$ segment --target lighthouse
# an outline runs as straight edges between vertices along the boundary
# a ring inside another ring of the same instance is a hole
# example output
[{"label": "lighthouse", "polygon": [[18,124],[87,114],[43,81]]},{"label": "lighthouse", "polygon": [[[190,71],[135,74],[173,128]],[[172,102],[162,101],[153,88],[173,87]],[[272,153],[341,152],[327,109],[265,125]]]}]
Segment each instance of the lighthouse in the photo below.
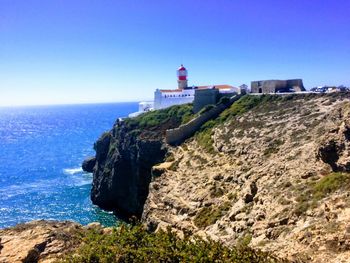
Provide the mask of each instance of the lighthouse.
[{"label": "lighthouse", "polygon": [[178,88],[181,89],[186,89],[188,87],[187,80],[187,69],[181,64],[182,65],[178,68],[177,72],[178,82]]}]

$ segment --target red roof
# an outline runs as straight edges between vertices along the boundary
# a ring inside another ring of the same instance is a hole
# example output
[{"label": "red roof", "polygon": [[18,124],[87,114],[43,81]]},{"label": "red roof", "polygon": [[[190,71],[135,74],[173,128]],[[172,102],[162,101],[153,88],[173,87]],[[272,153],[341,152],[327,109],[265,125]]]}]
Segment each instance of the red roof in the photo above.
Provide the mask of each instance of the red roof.
[{"label": "red roof", "polygon": [[[237,89],[238,91],[238,88],[228,85],[208,85],[206,86],[198,86],[197,89],[210,89],[214,87],[219,90],[226,89]],[[160,92],[181,92],[184,90],[182,89],[160,89]]]},{"label": "red roof", "polygon": [[181,63],[181,66],[177,69],[180,70],[186,70],[186,69]]},{"label": "red roof", "polygon": [[184,90],[182,89],[160,89],[160,92],[181,92]]},{"label": "red roof", "polygon": [[235,88],[235,87],[228,85],[210,85],[206,86],[199,86],[196,88],[201,89],[209,89],[215,87],[215,89],[219,89],[217,90],[224,89],[230,89]]}]

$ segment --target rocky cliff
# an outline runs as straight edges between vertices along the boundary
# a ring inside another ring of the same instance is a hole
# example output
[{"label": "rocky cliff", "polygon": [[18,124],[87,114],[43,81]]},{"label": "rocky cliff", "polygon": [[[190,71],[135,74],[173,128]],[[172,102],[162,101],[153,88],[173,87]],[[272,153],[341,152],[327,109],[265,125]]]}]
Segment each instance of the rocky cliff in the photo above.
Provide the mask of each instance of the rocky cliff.
[{"label": "rocky cliff", "polygon": [[273,96],[246,96],[235,103],[215,120],[205,124],[197,135],[178,147],[169,149],[170,156],[166,162],[153,168],[163,175],[153,178],[143,214],[143,220],[152,229],[158,229],[170,226],[180,232],[187,231],[219,240],[228,245],[233,245],[243,241],[253,247],[268,251],[294,262],[350,262],[350,230],[348,224],[350,220],[350,154],[350,105],[349,94],[309,94],[305,95]]},{"label": "rocky cliff", "polygon": [[119,216],[126,218],[133,216],[140,218],[142,214],[145,201],[148,195],[149,184],[151,180],[151,168],[156,164],[162,162],[167,152],[167,150],[163,142],[166,129],[178,127],[186,118],[190,118],[191,114],[191,106],[187,105],[176,106],[163,110],[146,113],[132,119],[127,119],[124,121],[117,121],[112,130],[103,134],[95,144],[96,155],[95,160],[95,165],[93,169],[93,181],[91,195],[92,202],[104,209],[113,211]]}]

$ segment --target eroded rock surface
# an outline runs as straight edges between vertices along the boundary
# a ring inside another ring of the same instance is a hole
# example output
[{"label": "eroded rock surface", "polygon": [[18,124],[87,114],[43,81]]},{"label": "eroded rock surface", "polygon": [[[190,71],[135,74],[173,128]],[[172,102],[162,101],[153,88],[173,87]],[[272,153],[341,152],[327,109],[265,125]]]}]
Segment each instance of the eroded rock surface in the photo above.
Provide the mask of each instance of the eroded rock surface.
[{"label": "eroded rock surface", "polygon": [[14,227],[0,230],[0,262],[5,263],[33,263],[37,262],[44,263],[55,262],[60,257],[73,250],[79,246],[80,242],[78,235],[79,232],[83,231],[83,227],[79,224],[66,221],[61,222],[55,221],[48,221],[40,220],[18,225]]},{"label": "eroded rock surface", "polygon": [[350,221],[349,168],[349,137],[350,103],[348,94],[324,95],[296,96],[284,99],[273,99],[231,119],[216,127],[211,136],[215,150],[211,153],[201,147],[195,139],[190,140],[179,147],[171,149],[175,163],[152,180],[142,219],[153,229],[164,228],[170,226],[179,231],[191,231],[199,235],[207,235],[228,245],[233,245],[243,241],[248,242],[253,247],[272,252],[276,255],[297,262],[350,262],[350,230],[348,225]]}]

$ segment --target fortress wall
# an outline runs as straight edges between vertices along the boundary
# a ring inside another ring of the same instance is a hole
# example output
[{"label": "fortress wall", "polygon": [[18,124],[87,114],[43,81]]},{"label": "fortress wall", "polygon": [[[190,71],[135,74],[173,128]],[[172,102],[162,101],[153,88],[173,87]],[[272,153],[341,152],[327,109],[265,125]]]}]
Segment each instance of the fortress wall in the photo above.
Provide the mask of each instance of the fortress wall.
[{"label": "fortress wall", "polygon": [[204,123],[210,120],[215,118],[223,111],[230,106],[242,96],[236,95],[231,97],[230,102],[226,104],[219,104],[209,111],[202,114],[201,115],[185,124],[184,124],[177,128],[167,130],[165,139],[167,144],[172,145],[178,145],[180,144],[190,137],[195,134]]},{"label": "fortress wall", "polygon": [[305,91],[305,86],[304,88],[303,81],[300,79],[290,79],[292,80],[287,80],[287,86],[291,88],[294,88],[296,92],[297,91]]},{"label": "fortress wall", "polygon": [[217,103],[219,95],[219,90],[215,89],[206,89],[204,90],[196,90],[195,93],[193,104],[193,109],[194,113],[197,113],[198,112],[207,105],[213,104],[214,105]]}]

